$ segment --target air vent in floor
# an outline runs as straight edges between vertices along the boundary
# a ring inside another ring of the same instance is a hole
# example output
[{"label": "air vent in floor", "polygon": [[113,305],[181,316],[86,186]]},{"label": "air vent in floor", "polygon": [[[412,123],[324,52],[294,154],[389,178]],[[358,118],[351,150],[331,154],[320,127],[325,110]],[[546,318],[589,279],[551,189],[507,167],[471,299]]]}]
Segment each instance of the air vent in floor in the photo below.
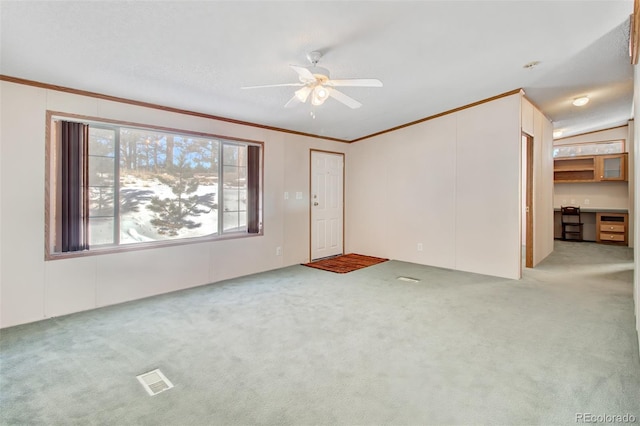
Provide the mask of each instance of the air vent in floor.
[{"label": "air vent in floor", "polygon": [[409,277],[401,276],[396,278],[398,279],[398,280],[407,282],[411,282],[415,283],[421,281],[418,279]]},{"label": "air vent in floor", "polygon": [[164,375],[159,369],[157,369],[137,376],[138,381],[142,384],[146,391],[152,396],[174,387],[174,386]]}]

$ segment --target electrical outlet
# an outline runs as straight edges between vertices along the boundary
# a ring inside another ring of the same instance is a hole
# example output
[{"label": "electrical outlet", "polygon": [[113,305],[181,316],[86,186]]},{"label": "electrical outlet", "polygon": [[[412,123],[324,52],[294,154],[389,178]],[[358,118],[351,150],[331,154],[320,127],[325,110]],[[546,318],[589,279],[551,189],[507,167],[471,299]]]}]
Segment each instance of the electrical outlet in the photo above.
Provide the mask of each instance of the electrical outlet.
[{"label": "electrical outlet", "polygon": [[418,243],[417,246],[417,251],[421,252],[422,250],[423,252],[423,243]]},{"label": "electrical outlet", "polygon": [[282,247],[277,247],[276,250],[276,256],[281,256],[282,254]]},{"label": "electrical outlet", "polygon": [[584,202],[585,205],[589,205],[590,204],[590,200],[589,199],[585,199]]},{"label": "electrical outlet", "polygon": [[296,198],[297,200],[301,200],[303,197],[303,193],[301,192],[296,192]]},{"label": "electrical outlet", "polygon": [[575,205],[576,201],[575,199],[571,199],[571,205]]}]

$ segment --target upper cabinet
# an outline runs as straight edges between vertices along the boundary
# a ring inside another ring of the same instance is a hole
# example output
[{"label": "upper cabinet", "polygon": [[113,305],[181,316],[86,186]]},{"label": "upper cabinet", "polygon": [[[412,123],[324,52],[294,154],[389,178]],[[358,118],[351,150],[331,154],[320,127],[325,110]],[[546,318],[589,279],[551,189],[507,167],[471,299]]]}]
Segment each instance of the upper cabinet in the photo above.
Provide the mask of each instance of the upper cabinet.
[{"label": "upper cabinet", "polygon": [[627,154],[616,154],[614,155],[608,155],[598,156],[596,164],[597,165],[598,177],[597,175],[599,181],[627,181]]},{"label": "upper cabinet", "polygon": [[614,181],[627,181],[627,153],[620,153],[618,154],[577,156],[575,157],[555,158],[554,163],[554,182],[561,183],[595,182]]}]

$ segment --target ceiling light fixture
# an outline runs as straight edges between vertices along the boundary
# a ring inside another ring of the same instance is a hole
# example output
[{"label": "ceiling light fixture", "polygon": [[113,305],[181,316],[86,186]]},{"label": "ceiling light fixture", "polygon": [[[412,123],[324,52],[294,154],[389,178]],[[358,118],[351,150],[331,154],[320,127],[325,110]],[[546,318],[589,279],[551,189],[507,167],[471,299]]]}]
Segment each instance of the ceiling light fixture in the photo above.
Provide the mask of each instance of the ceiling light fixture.
[{"label": "ceiling light fixture", "polygon": [[556,130],[554,131],[553,132],[553,138],[558,138],[562,136],[563,132],[562,130]]},{"label": "ceiling light fixture", "polygon": [[329,93],[328,89],[327,89],[321,85],[317,85],[313,90],[312,99],[312,104],[316,106],[322,105],[327,98],[329,97]]},{"label": "ceiling light fixture", "polygon": [[308,86],[305,86],[295,92],[295,95],[298,100],[303,103],[305,102],[312,89]]},{"label": "ceiling light fixture", "polygon": [[589,101],[589,98],[586,96],[582,96],[584,97],[580,97],[573,100],[572,104],[575,106],[582,106],[586,105]]},{"label": "ceiling light fixture", "polygon": [[539,62],[541,61],[533,61],[524,65],[523,68],[528,69],[532,69],[541,63]]}]

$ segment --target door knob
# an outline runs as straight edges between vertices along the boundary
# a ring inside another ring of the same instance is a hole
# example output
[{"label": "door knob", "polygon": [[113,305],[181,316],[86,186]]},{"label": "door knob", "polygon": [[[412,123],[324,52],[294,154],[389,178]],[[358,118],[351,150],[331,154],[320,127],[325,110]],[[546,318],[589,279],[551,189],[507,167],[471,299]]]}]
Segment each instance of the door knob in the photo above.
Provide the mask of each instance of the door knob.
[{"label": "door knob", "polygon": [[312,205],[317,206],[320,204],[318,202],[313,202],[315,203]]}]

